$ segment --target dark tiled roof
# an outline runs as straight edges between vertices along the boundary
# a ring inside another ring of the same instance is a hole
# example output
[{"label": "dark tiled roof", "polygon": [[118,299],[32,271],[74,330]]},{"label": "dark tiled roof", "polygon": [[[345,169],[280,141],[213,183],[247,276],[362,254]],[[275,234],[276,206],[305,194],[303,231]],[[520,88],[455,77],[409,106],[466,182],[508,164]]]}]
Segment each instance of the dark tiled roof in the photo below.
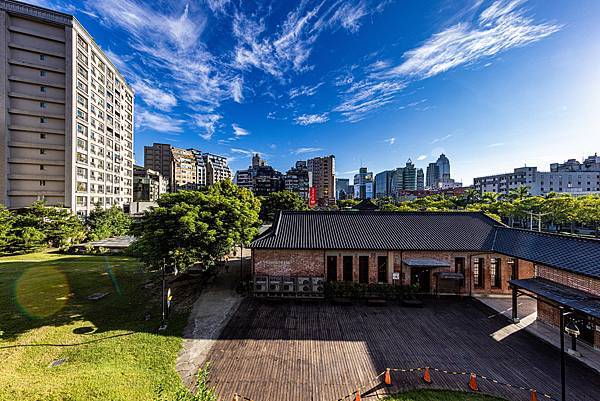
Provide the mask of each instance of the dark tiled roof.
[{"label": "dark tiled roof", "polygon": [[549,299],[557,303],[600,319],[600,300],[595,295],[542,278],[537,277],[535,278],[516,280],[511,280],[510,284],[523,289],[527,290],[544,298]]},{"label": "dark tiled roof", "polygon": [[492,248],[495,225],[500,224],[481,213],[469,212],[391,212],[369,211],[351,211],[333,212],[321,211],[319,212],[282,212],[270,231],[257,239],[251,244],[251,248],[290,249],[332,249],[405,250],[442,250],[473,251]]},{"label": "dark tiled roof", "polygon": [[600,240],[579,238],[569,236],[537,232],[526,230],[503,227],[498,227],[493,250],[497,252],[527,260],[571,271],[580,274],[596,277],[600,276]]}]

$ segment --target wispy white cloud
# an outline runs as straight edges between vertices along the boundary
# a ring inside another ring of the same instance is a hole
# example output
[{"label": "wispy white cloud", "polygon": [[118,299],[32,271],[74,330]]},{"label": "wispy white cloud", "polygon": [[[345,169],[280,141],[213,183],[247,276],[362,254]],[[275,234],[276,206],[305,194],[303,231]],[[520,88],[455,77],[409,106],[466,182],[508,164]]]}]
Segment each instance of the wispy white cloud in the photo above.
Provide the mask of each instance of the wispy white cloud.
[{"label": "wispy white cloud", "polygon": [[206,0],[206,2],[209,7],[213,13],[217,14],[221,14],[225,12],[227,6],[230,2],[230,0]]},{"label": "wispy white cloud", "polygon": [[319,152],[323,150],[323,148],[315,147],[301,147],[293,150],[292,153],[296,155]]},{"label": "wispy white cloud", "polygon": [[359,31],[361,20],[371,12],[366,1],[345,1],[337,0],[327,7],[323,1],[314,6],[310,6],[308,1],[301,1],[297,8],[291,11],[275,33],[269,33],[264,19],[246,15],[237,10],[233,18],[233,32],[237,42],[234,52],[234,65],[241,70],[255,68],[273,76],[282,78],[287,71],[302,72],[312,69],[307,63],[315,43],[321,34],[327,30],[344,29],[351,32]]},{"label": "wispy white cloud", "polygon": [[229,150],[234,153],[241,154],[250,157],[256,154],[258,154],[262,157],[266,157],[267,155],[266,153],[254,150],[255,149],[253,149],[232,148]]},{"label": "wispy white cloud", "polygon": [[393,101],[395,95],[405,88],[406,84],[400,81],[386,80],[382,81],[364,80],[353,84],[342,93],[342,103],[335,107],[332,111],[340,112],[348,122],[357,122],[365,118],[367,113],[371,111],[379,108]]},{"label": "wispy white cloud", "polygon": [[147,130],[165,133],[178,134],[183,131],[184,120],[176,119],[170,117],[164,114],[154,113],[147,110],[138,108],[136,115],[136,128],[143,128]]},{"label": "wispy white cloud", "polygon": [[138,80],[132,84],[137,96],[140,96],[145,103],[150,106],[163,111],[169,111],[178,104],[174,95],[167,91],[160,89],[158,85],[152,82],[145,80]]},{"label": "wispy white cloud", "polygon": [[242,77],[238,77],[233,80],[231,84],[231,88],[232,96],[235,102],[239,103],[243,103],[242,102],[244,98],[243,93],[243,86],[244,82]]},{"label": "wispy white cloud", "polygon": [[305,86],[305,85],[295,88],[291,89],[289,92],[289,97],[293,99],[294,98],[300,96],[314,96],[317,92],[318,88],[322,86],[324,83],[322,82],[312,86]]},{"label": "wispy white cloud", "polygon": [[419,79],[430,77],[461,65],[470,64],[482,58],[493,56],[506,50],[540,40],[560,30],[562,26],[552,23],[537,23],[530,17],[525,14],[525,9],[519,8],[524,0],[500,0],[495,2],[481,13],[476,23],[460,22],[430,37],[424,44],[405,53],[403,62],[387,71],[386,75],[397,75],[413,77]]},{"label": "wispy white cloud", "polygon": [[199,134],[199,136],[206,140],[210,140],[214,134],[217,125],[219,121],[222,117],[222,115],[215,113],[207,113],[205,114],[197,114],[191,115],[194,124],[202,130]]},{"label": "wispy white cloud", "polygon": [[441,137],[435,138],[429,143],[433,144],[444,141],[452,137],[452,134],[448,134]]},{"label": "wispy white cloud", "polygon": [[296,124],[305,126],[315,124],[321,124],[327,122],[329,119],[328,113],[324,113],[322,114],[304,114],[296,117],[294,120]]},{"label": "wispy white cloud", "polygon": [[493,143],[486,145],[486,148],[490,148],[499,147],[505,145],[505,143],[501,142],[496,142],[498,143]]},{"label": "wispy white cloud", "polygon": [[422,154],[418,156],[417,159],[419,161],[425,160],[427,157],[427,155],[423,154]]},{"label": "wispy white cloud", "polygon": [[356,72],[336,79],[335,84],[346,88],[340,93],[341,103],[333,109],[345,116],[347,121],[354,122],[361,120],[368,113],[392,102],[397,94],[409,83],[431,77],[459,66],[472,64],[482,59],[489,58],[512,48],[523,46],[542,39],[560,30],[562,26],[547,22],[537,22],[527,14],[523,6],[524,0],[498,0],[482,11],[473,22],[465,21],[459,22],[431,36],[421,45],[404,53],[400,64],[392,65],[386,61],[377,61],[363,68],[364,78],[356,83]]},{"label": "wispy white cloud", "polygon": [[386,139],[383,141],[389,144],[389,145],[393,145],[396,141],[396,138],[395,137],[391,137]]},{"label": "wispy white cloud", "polygon": [[246,136],[250,135],[250,132],[236,124],[237,123],[233,123],[232,126],[233,131],[235,136],[238,137]]}]

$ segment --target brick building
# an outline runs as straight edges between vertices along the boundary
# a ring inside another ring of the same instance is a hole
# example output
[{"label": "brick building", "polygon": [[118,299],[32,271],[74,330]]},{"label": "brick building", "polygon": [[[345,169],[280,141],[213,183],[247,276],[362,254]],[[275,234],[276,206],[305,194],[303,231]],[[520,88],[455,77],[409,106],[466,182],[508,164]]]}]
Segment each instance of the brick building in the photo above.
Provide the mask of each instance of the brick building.
[{"label": "brick building", "polygon": [[[414,285],[422,293],[457,293],[474,296],[512,294],[517,285],[529,295],[536,293],[534,288],[524,288],[530,283],[542,282],[556,291],[558,287],[577,292],[577,296],[585,298],[600,311],[600,302],[596,299],[600,294],[600,241],[509,228],[479,212],[408,212],[345,211],[341,212],[282,212],[271,229],[264,233],[252,243],[252,267],[256,285],[269,284],[264,291],[282,291],[286,282],[288,291],[321,291],[316,284],[303,289],[299,282],[349,281],[370,284]],[[553,308],[560,306],[554,301],[540,302],[540,319],[552,324],[556,323]],[[600,312],[597,319],[589,314],[585,321],[587,326],[600,325]],[[585,338],[591,343],[600,344],[600,332],[596,331]],[[575,310],[577,306],[572,304],[567,308]]]}]

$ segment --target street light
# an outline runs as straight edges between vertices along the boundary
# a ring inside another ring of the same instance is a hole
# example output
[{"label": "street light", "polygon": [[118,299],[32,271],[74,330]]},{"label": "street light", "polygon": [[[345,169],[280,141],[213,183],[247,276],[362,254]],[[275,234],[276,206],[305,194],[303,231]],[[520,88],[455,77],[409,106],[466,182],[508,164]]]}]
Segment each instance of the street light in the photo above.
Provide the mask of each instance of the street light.
[{"label": "street light", "polygon": [[561,360],[561,401],[566,401],[565,359],[564,338],[564,332],[572,336],[572,345],[573,349],[575,348],[576,338],[580,333],[579,329],[576,325],[571,319],[565,327],[565,316],[571,315],[573,311],[564,312],[564,308],[561,307],[559,310],[560,330],[560,338]]}]

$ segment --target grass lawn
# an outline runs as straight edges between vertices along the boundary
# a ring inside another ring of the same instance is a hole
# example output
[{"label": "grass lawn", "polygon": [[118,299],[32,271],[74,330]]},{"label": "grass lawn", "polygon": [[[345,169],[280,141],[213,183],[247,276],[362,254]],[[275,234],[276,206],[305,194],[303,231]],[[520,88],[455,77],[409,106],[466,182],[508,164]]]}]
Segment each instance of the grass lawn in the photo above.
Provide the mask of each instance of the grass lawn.
[{"label": "grass lawn", "polygon": [[[156,330],[160,322],[160,302],[157,298],[158,288],[145,289],[143,284],[152,277],[143,272],[138,260],[117,256],[74,256],[44,253],[12,257],[0,258],[0,331],[4,331],[0,339],[0,400],[88,400],[92,399],[129,400],[174,399],[177,392],[181,394],[182,386],[175,370],[175,360],[181,344],[180,336],[187,318],[187,313],[173,314],[168,331],[158,335]],[[86,299],[89,295],[99,292],[109,293],[105,298],[94,301]],[[64,358],[63,364],[50,368],[51,362]],[[148,312],[152,320],[144,319]]]},{"label": "grass lawn", "polygon": [[462,392],[438,390],[415,390],[396,395],[385,399],[385,401],[506,401],[503,399],[484,395]]}]

